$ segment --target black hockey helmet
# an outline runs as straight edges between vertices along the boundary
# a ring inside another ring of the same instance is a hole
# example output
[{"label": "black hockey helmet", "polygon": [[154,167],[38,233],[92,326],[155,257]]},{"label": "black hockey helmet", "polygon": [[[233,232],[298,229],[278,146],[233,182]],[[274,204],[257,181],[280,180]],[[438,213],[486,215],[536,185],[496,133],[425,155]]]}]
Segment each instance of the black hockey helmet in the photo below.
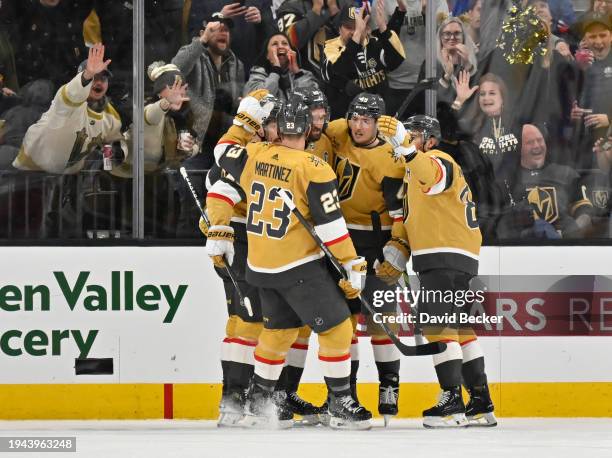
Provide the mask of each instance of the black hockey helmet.
[{"label": "black hockey helmet", "polygon": [[351,119],[354,115],[370,117],[377,119],[385,113],[385,103],[382,97],[376,94],[372,94],[364,92],[357,95],[351,102],[347,110],[346,118]]},{"label": "black hockey helmet", "polygon": [[267,94],[267,95],[263,97],[260,101],[260,105],[263,107],[269,104],[273,105],[271,110],[268,116],[263,119],[262,124],[266,126],[269,122],[276,121],[279,112],[281,108],[282,104],[281,100],[271,94]]},{"label": "black hockey helmet", "polygon": [[324,130],[326,128],[329,122],[330,118],[330,114],[328,101],[326,96],[321,90],[312,88],[300,88],[295,90],[294,90],[293,94],[300,95],[303,99],[303,101],[311,110],[317,108],[324,108],[326,112],[326,119],[323,128]]},{"label": "black hockey helmet", "polygon": [[407,119],[403,124],[407,131],[412,132],[422,132],[425,140],[429,139],[431,136],[441,141],[441,130],[439,122],[436,118],[425,115],[416,115]]},{"label": "black hockey helmet", "polygon": [[283,103],[277,116],[277,122],[279,134],[303,135],[307,135],[311,127],[312,119],[310,108],[305,104],[301,95],[292,94],[289,99],[284,103]]}]

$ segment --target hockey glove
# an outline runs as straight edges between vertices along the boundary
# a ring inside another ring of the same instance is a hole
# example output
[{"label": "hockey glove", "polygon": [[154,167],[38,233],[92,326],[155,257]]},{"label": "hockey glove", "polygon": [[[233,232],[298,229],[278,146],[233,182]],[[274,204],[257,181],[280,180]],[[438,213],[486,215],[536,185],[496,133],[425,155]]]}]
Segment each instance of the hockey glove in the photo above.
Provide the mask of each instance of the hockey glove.
[{"label": "hockey glove", "polygon": [[343,291],[346,298],[351,299],[358,297],[361,291],[363,282],[367,272],[367,263],[363,257],[358,257],[342,265],[347,273],[347,279],[340,280],[338,284]]},{"label": "hockey glove", "polygon": [[410,255],[409,245],[403,240],[399,238],[392,237],[383,248],[384,261],[381,264],[377,259],[374,265],[377,277],[389,285],[395,284],[401,275],[406,269],[406,264]]},{"label": "hockey glove", "polygon": [[[208,237],[209,226],[208,225],[202,216],[201,218],[200,216],[199,223],[199,228],[205,237]],[[203,211],[206,212],[206,210]]]},{"label": "hockey glove", "polygon": [[250,93],[246,97],[242,99],[238,108],[238,112],[233,121],[234,124],[241,126],[250,133],[258,132],[264,119],[268,117],[273,107],[273,103],[269,102],[265,103],[262,105],[260,101],[268,94],[267,90],[261,89]]},{"label": "hockey glove", "polygon": [[234,248],[233,243],[235,238],[233,228],[229,226],[216,225],[210,227],[208,230],[208,236],[206,246],[206,250],[215,266],[221,268],[225,267],[225,262],[224,257],[230,265],[232,264],[234,255]]},{"label": "hockey glove", "polygon": [[406,156],[416,152],[416,148],[410,144],[413,140],[406,130],[403,124],[396,119],[390,116],[383,115],[378,120],[378,127],[379,131],[393,147],[395,157]]}]

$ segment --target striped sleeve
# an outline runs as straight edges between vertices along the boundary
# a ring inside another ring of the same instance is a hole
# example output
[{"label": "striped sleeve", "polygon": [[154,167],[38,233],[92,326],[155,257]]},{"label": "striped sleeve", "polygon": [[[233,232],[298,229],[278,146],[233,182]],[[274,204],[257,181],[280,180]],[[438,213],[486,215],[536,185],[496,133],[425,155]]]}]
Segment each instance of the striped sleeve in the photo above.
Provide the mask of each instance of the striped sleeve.
[{"label": "striped sleeve", "polygon": [[312,182],[308,184],[307,193],[309,207],[315,227],[316,232],[323,242],[340,262],[344,263],[356,257],[356,252],[349,234],[344,217],[341,212],[335,180],[319,183]]},{"label": "striped sleeve", "polygon": [[206,199],[206,208],[212,225],[229,225],[233,213],[233,209],[236,204],[243,200],[244,194],[240,188],[234,183],[224,178],[215,182],[208,191]]},{"label": "striped sleeve", "polygon": [[442,193],[452,185],[454,172],[453,171],[453,163],[449,160],[432,155],[428,155],[420,153],[414,156],[407,164],[410,172],[419,183],[424,193],[428,195],[436,195]]}]

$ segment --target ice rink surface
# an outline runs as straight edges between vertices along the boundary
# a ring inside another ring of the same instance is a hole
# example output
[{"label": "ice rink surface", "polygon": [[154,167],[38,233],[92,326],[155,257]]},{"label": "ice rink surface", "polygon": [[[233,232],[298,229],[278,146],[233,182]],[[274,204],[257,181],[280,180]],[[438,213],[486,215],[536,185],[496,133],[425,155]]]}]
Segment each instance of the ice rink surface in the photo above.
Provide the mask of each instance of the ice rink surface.
[{"label": "ice rink surface", "polygon": [[497,428],[474,428],[454,430],[424,430],[419,420],[394,420],[386,430],[377,419],[370,431],[334,431],[321,427],[301,427],[283,431],[231,429],[218,429],[215,422],[167,420],[163,421],[0,421],[0,436],[77,436],[77,453],[1,453],[0,458],[10,457],[25,458],[29,456],[56,457],[110,458],[128,457],[133,458],[173,457],[182,458],[280,458],[284,456],[292,458],[387,458],[399,458],[428,456],[456,458],[460,456],[505,457],[519,458],[612,457],[612,419],[501,419]]}]

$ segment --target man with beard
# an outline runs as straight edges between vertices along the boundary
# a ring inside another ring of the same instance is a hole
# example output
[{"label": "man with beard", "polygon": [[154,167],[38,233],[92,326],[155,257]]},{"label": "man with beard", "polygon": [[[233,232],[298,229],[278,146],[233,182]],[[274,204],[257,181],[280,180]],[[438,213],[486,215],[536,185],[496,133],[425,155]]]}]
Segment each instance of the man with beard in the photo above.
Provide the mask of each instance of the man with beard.
[{"label": "man with beard", "polygon": [[322,159],[333,167],[334,160],[333,147],[329,138],[324,132],[329,123],[330,115],[330,111],[326,96],[320,89],[310,89],[306,88],[295,91],[295,94],[301,95],[306,106],[311,109],[312,123],[311,130],[307,140],[306,151],[310,152],[318,157]]},{"label": "man with beard", "polygon": [[109,79],[112,75],[108,68],[111,60],[104,60],[104,45],[96,44],[89,51],[89,58],[79,66],[79,73],[69,82],[59,89],[48,111],[44,113],[39,121],[28,129],[18,155],[12,164],[15,168],[28,171],[44,171],[56,174],[75,174],[83,168],[85,159],[95,148],[121,139],[121,119],[106,97],[109,84]]},{"label": "man with beard", "polygon": [[191,100],[191,106],[194,116],[194,129],[198,137],[198,142],[202,142],[207,131],[213,115],[220,116],[217,139],[225,132],[231,123],[231,114],[235,112],[244,82],[244,67],[242,63],[230,49],[231,37],[230,31],[234,25],[233,19],[224,17],[221,13],[215,12],[204,23],[204,29],[200,31],[199,36],[193,38],[192,43],[182,47],[172,61],[185,76],[188,87],[188,94]]},{"label": "man with beard", "polygon": [[[75,222],[77,203],[77,179],[76,175],[85,165],[85,158],[105,144],[110,144],[122,140],[120,116],[108,101],[106,95],[112,75],[108,68],[111,60],[104,60],[104,45],[96,44],[89,51],[89,58],[80,64],[78,74],[70,81],[59,89],[49,109],[41,116],[40,120],[28,128],[19,152],[12,165],[16,168],[25,171],[41,171],[61,175],[53,184],[57,184],[48,194],[48,199],[45,203],[45,232],[48,237],[80,237],[80,227]],[[60,226],[64,231],[59,233]]]}]

